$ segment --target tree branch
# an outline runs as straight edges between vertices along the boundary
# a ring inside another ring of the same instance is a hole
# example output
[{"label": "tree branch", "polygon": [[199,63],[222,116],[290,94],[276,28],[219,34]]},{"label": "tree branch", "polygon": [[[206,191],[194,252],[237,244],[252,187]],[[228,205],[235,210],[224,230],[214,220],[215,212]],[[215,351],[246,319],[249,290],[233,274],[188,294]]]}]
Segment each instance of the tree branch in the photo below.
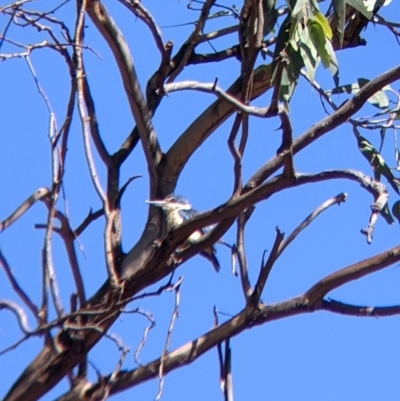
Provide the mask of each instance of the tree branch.
[{"label": "tree branch", "polygon": [[332,299],[323,299],[321,305],[321,309],[326,311],[348,316],[359,317],[376,317],[374,318],[383,317],[394,316],[400,314],[400,305],[385,306],[381,307],[371,306],[363,306],[353,305],[336,301]]},{"label": "tree branch", "polygon": [[104,5],[99,0],[91,0],[88,5],[87,12],[95,25],[108,44],[113,53],[119,69],[129,104],[138,129],[149,171],[150,179],[150,197],[156,194],[158,180],[157,167],[161,160],[162,154],[144,97],[140,88],[136,72],[129,49],[120,31],[110,16]]}]

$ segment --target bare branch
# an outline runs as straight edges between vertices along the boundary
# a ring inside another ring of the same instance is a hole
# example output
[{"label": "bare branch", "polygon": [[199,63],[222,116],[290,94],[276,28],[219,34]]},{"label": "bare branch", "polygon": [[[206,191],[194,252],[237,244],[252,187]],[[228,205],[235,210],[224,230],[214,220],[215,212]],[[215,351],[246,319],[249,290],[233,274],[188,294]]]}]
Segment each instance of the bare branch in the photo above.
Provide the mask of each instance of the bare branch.
[{"label": "bare branch", "polygon": [[202,92],[215,94],[220,97],[229,102],[238,110],[243,112],[249,115],[264,118],[271,117],[270,111],[269,107],[262,108],[252,107],[242,103],[217,86],[213,83],[203,84],[196,81],[184,81],[182,82],[172,83],[164,85],[164,91],[167,93],[171,93],[176,91],[189,90],[194,90]]},{"label": "bare branch", "polygon": [[228,143],[228,147],[233,158],[234,162],[234,177],[233,196],[239,194],[242,188],[242,156],[239,151],[235,145],[235,141],[244,115],[240,113],[236,113],[235,119],[233,123],[229,137],[227,143]]},{"label": "bare branch", "polygon": [[[400,79],[400,66],[397,66],[369,82],[358,91],[351,99],[347,101],[336,111],[315,124],[309,129],[293,141],[292,152],[296,154],[325,134],[333,130],[345,122],[358,111],[359,111],[371,96],[386,85]],[[267,162],[264,166],[255,173],[247,183],[244,188],[244,193],[257,186],[282,166],[284,154],[281,154]]]},{"label": "bare branch", "polygon": [[358,317],[385,317],[399,315],[400,313],[400,305],[385,306],[381,307],[371,306],[363,306],[353,305],[336,301],[332,299],[323,299],[321,305],[321,309],[327,311],[344,315]]},{"label": "bare branch", "polygon": [[315,210],[297,227],[293,231],[286,239],[284,239],[280,245],[278,252],[278,257],[283,253],[286,248],[300,233],[302,231],[314,220],[323,212],[330,207],[336,204],[339,205],[345,201],[347,197],[347,193],[342,193],[329,199],[322,204]]},{"label": "bare branch", "polygon": [[28,198],[8,217],[0,224],[0,230],[3,231],[16,221],[18,219],[32,206],[39,200],[45,199],[49,194],[50,192],[48,188],[42,187],[37,190]]},{"label": "bare branch", "polygon": [[107,385],[107,390],[109,389],[110,385],[115,379],[121,368],[124,360],[126,356],[129,351],[129,347],[123,344],[122,340],[115,334],[105,334],[105,336],[113,341],[114,341],[117,346],[119,351],[121,351],[121,356],[113,372],[109,378]]},{"label": "bare branch", "polygon": [[29,334],[33,331],[29,328],[28,321],[27,317],[23,309],[15,303],[9,300],[1,299],[0,302],[0,310],[2,309],[6,309],[12,312],[17,318],[20,328],[24,334]]},{"label": "bare branch", "polygon": [[[202,35],[198,38],[197,43],[201,43],[222,37],[238,31],[239,27],[238,25],[234,25],[229,27],[223,28],[219,30],[207,33]],[[190,64],[190,60],[189,58],[189,62]]]},{"label": "bare branch", "polygon": [[6,354],[6,353],[15,349],[21,344],[29,338],[30,338],[30,335],[24,335],[24,336],[15,342],[11,345],[1,350],[0,351],[0,356]]},{"label": "bare branch", "polygon": [[198,43],[199,38],[200,38],[202,33],[208,16],[211,9],[215,2],[215,0],[205,0],[202,8],[201,13],[196,23],[195,29],[188,39],[185,43],[186,47],[184,54],[179,64],[171,74],[168,80],[168,84],[169,83],[173,82],[181,72],[186,65],[195,47]]},{"label": "bare branch", "polygon": [[229,338],[225,340],[225,355],[224,374],[225,378],[224,383],[224,397],[225,401],[233,401],[234,399],[233,394],[232,371],[231,364],[232,366],[232,351],[230,345],[230,340]]},{"label": "bare branch", "polygon": [[88,78],[83,68],[83,64],[82,62],[83,75],[82,86],[86,109],[89,117],[88,121],[90,125],[90,133],[98,153],[105,166],[109,167],[111,164],[111,158],[105,146],[100,134],[97,119],[93,97],[92,97],[88,80]]},{"label": "bare branch", "polygon": [[[139,359],[139,355],[145,344],[147,340],[148,335],[151,329],[155,328],[155,322],[153,317],[150,313],[137,309],[132,313],[139,313],[146,317],[150,323],[145,329],[143,333],[142,339],[134,353],[134,359],[136,363],[140,366],[142,366],[142,364],[140,360]],[[124,311],[124,313],[131,313],[128,311]]]},{"label": "bare branch", "polygon": [[7,277],[9,280],[14,291],[31,311],[34,316],[38,318],[39,309],[32,301],[18,283],[12,272],[10,267],[1,250],[0,251],[0,263],[4,269]]},{"label": "bare branch", "polygon": [[[249,303],[245,309],[224,323],[214,328],[204,335],[182,346],[166,355],[163,362],[163,370],[165,374],[182,366],[192,363],[194,354],[197,358],[226,339],[236,336],[247,329],[280,319],[305,313],[310,313],[328,308],[322,297],[331,290],[350,281],[361,277],[360,273],[364,275],[377,271],[400,261],[400,245],[378,255],[338,271],[342,273],[341,278],[333,279],[337,272],[320,281],[302,296],[296,297],[289,300],[270,305],[259,303],[253,306]],[[110,390],[110,395],[114,394],[156,377],[161,362],[160,358],[129,372],[121,372],[117,377]],[[356,265],[361,269],[355,274]]]},{"label": "bare branch", "polygon": [[156,192],[158,177],[156,169],[162,158],[162,153],[150,118],[150,114],[142,94],[133,62],[129,49],[120,31],[110,16],[103,4],[97,0],[93,0],[90,4],[87,10],[88,14],[99,31],[107,42],[116,60],[124,84],[125,90],[139,133],[146,158],[150,176],[150,196],[153,196]]},{"label": "bare branch", "polygon": [[[223,344],[219,343],[216,346],[217,350],[218,360],[220,371],[220,384],[221,390],[223,390],[225,385],[224,371],[224,367],[222,349],[222,345]],[[216,306],[214,306],[213,309],[214,323],[214,327],[218,327],[219,323],[218,318],[218,312]]]},{"label": "bare branch", "polygon": [[100,209],[93,213],[91,209],[90,210],[88,215],[84,220],[74,231],[74,237],[79,237],[82,233],[92,222],[96,220],[100,217],[104,215],[104,209]]},{"label": "bare branch", "polygon": [[161,398],[163,390],[164,382],[164,359],[167,354],[168,348],[175,322],[178,316],[179,309],[180,303],[180,286],[183,281],[183,277],[180,277],[177,283],[172,287],[175,292],[175,303],[173,312],[171,318],[163,351],[161,357],[161,362],[159,366],[158,372],[159,386],[157,395],[155,399],[157,401]]},{"label": "bare branch", "polygon": [[256,207],[252,206],[245,211],[241,212],[237,220],[237,238],[236,242],[237,252],[240,270],[240,274],[242,289],[245,299],[246,303],[253,292],[248,275],[247,262],[245,254],[244,240],[245,236],[245,228],[246,224],[250,218]]},{"label": "bare branch", "polygon": [[[311,183],[321,182],[334,179],[346,179],[357,182],[366,190],[373,195],[375,200],[379,200],[380,196],[385,196],[386,188],[382,183],[375,181],[371,178],[355,170],[335,170],[312,174],[296,174],[296,180],[280,176],[272,178],[264,184],[248,192],[221,205],[213,210],[199,214],[172,230],[163,243],[166,247],[156,251],[155,257],[160,257],[161,254],[167,256],[164,252],[175,248],[182,241],[199,228],[208,226],[220,222],[224,222],[224,228],[217,226],[210,232],[201,237],[196,243],[181,253],[179,258],[184,261],[196,254],[200,250],[216,242],[219,238],[230,226],[234,222],[227,220],[236,217],[240,212],[273,195],[286,189],[295,187]],[[377,203],[373,202],[373,208],[379,207]]]},{"label": "bare branch", "polygon": [[[322,309],[322,297],[329,291],[349,281],[359,278],[358,274],[362,273],[367,274],[381,269],[400,261],[400,245],[378,255],[339,271],[343,274],[335,280],[330,278],[335,274],[320,281],[302,296],[296,297],[289,300],[270,305],[259,303],[253,306],[250,302],[245,309],[224,323],[198,338],[165,355],[163,359],[163,374],[193,362],[193,355],[197,358],[227,338],[231,338],[252,327],[287,317],[305,313],[311,313]],[[161,357],[142,367],[129,371],[119,373],[112,384],[110,390],[110,395],[134,386],[157,376],[160,368]],[[356,266],[363,267],[364,271],[360,270],[357,274],[353,274]],[[99,386],[96,384],[85,391],[93,391]],[[64,401],[69,399],[67,395],[59,399]]]},{"label": "bare branch", "polygon": [[291,152],[293,142],[292,137],[292,126],[290,120],[289,115],[286,109],[282,106],[277,106],[276,110],[281,121],[282,137],[282,141],[281,146],[277,149],[277,154],[284,153],[283,161],[284,169],[282,174],[288,178],[295,178],[295,170],[292,151]]},{"label": "bare branch", "polygon": [[140,178],[143,176],[141,175],[137,175],[129,178],[126,183],[122,186],[119,192],[118,198],[118,202],[119,204],[125,191],[131,182],[138,178]]},{"label": "bare branch", "polygon": [[279,256],[278,252],[284,238],[284,233],[280,232],[279,228],[276,228],[276,235],[273,247],[267,260],[265,264],[261,268],[257,282],[255,286],[254,291],[251,295],[251,301],[255,306],[259,302],[264,288],[270,272],[275,262]]},{"label": "bare branch", "polygon": [[161,32],[155,21],[153,17],[145,7],[137,0],[119,0],[122,4],[126,6],[129,10],[133,12],[133,14],[145,23],[148,27],[153,36],[156,45],[161,55],[162,63],[166,63],[168,56],[164,48],[164,44]]},{"label": "bare branch", "polygon": [[88,164],[90,175],[95,189],[104,206],[106,205],[107,201],[106,196],[99,179],[94,162],[90,144],[89,134],[92,127],[90,123],[91,119],[91,116],[87,114],[86,109],[87,107],[85,97],[85,74],[84,70],[81,43],[82,45],[84,17],[87,5],[86,4],[86,0],[83,0],[78,10],[78,15],[76,24],[75,39],[75,53],[77,68],[77,74],[76,78],[77,82],[78,106],[79,114],[81,121],[84,146],[86,159]]},{"label": "bare branch", "polygon": [[85,292],[84,285],[77,257],[74,245],[75,236],[65,215],[58,211],[57,211],[55,215],[61,223],[61,228],[59,232],[64,242],[68,258],[71,268],[73,275],[77,293],[79,299],[80,307],[84,307],[86,304],[86,297]]},{"label": "bare branch", "polygon": [[324,296],[334,289],[372,273],[378,271],[395,263],[400,261],[400,247],[396,247],[387,251],[344,268],[333,273],[322,279],[311,287],[304,295],[312,307],[320,304]]}]

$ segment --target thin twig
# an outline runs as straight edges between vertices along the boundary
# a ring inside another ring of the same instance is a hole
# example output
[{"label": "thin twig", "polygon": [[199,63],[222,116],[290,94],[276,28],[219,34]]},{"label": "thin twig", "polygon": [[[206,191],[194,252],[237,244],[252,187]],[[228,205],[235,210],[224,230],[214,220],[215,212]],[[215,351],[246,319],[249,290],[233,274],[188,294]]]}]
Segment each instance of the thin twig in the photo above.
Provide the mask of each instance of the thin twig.
[{"label": "thin twig", "polygon": [[174,285],[173,289],[175,292],[175,303],[173,312],[171,318],[163,351],[161,355],[161,362],[158,371],[159,386],[157,395],[155,399],[157,401],[161,398],[163,392],[164,382],[164,374],[163,370],[164,362],[165,355],[167,354],[169,344],[172,334],[176,319],[178,316],[180,301],[180,287],[183,281],[183,277],[179,277],[178,282]]},{"label": "thin twig", "polygon": [[18,305],[10,300],[2,299],[0,301],[0,310],[2,309],[6,309],[12,312],[17,318],[21,331],[25,334],[31,334],[32,331],[29,326],[27,316],[24,310]]},{"label": "thin twig", "polygon": [[145,311],[141,310],[138,308],[134,309],[136,310],[130,311],[124,310],[123,313],[137,313],[145,317],[150,323],[151,324],[147,325],[143,332],[142,339],[134,353],[134,359],[136,363],[140,366],[142,366],[142,364],[140,360],[139,359],[139,355],[145,344],[150,330],[154,328],[156,324],[153,315]]},{"label": "thin twig", "polygon": [[87,115],[85,104],[85,81],[84,77],[85,73],[83,65],[82,50],[81,46],[82,42],[84,26],[84,17],[86,9],[86,0],[83,0],[79,8],[79,13],[76,24],[75,37],[75,52],[77,73],[76,77],[77,83],[77,87],[78,109],[82,127],[82,131],[85,153],[86,158],[88,165],[92,182],[96,191],[105,208],[107,201],[106,196],[99,180],[99,177],[95,166],[90,144],[89,133],[91,128],[90,125],[90,120],[91,116]]},{"label": "thin twig", "polygon": [[321,304],[321,309],[327,311],[340,314],[349,316],[364,317],[385,317],[399,315],[400,313],[400,305],[382,306],[383,307],[371,306],[366,306],[354,305],[337,301],[329,298],[330,299],[324,299]]},{"label": "thin twig", "polygon": [[245,299],[246,303],[253,292],[248,275],[247,262],[246,258],[244,241],[245,237],[245,228],[246,224],[250,218],[256,207],[252,206],[245,211],[241,212],[237,220],[237,238],[236,243],[238,260],[240,269],[240,274],[242,289]]},{"label": "thin twig", "polygon": [[231,103],[236,109],[248,114],[249,115],[257,117],[266,118],[274,116],[276,113],[271,113],[269,107],[260,108],[252,106],[248,106],[242,103],[213,83],[208,83],[203,84],[196,81],[182,81],[184,82],[171,83],[164,85],[164,91],[167,93],[171,93],[177,91],[190,90],[194,90],[206,93],[211,93],[216,95]]},{"label": "thin twig", "polygon": [[80,225],[73,231],[75,237],[79,237],[83,232],[92,222],[96,220],[100,217],[104,215],[104,209],[100,209],[94,212],[93,213],[91,208],[88,215]]},{"label": "thin twig", "polygon": [[14,291],[31,311],[34,316],[37,317],[39,311],[38,307],[34,304],[25,291],[21,288],[13,274],[9,265],[0,248],[0,263],[5,271],[6,275],[9,280]]},{"label": "thin twig", "polygon": [[330,207],[336,204],[339,205],[345,201],[347,197],[347,193],[341,193],[336,196],[329,199],[323,203],[317,208],[304,220],[303,220],[301,224],[293,230],[289,236],[284,239],[280,245],[278,250],[277,257],[278,257],[283,253],[286,248],[312,221],[316,219],[319,215]]},{"label": "thin twig", "polygon": [[276,235],[273,247],[271,252],[265,264],[262,265],[257,282],[255,286],[254,291],[251,297],[251,301],[255,306],[259,302],[264,288],[270,272],[274,264],[278,257],[278,251],[281,244],[284,238],[284,233],[280,232],[279,228],[276,228]]},{"label": "thin twig", "polygon": [[200,38],[204,28],[211,9],[214,4],[216,0],[205,0],[199,17],[196,22],[195,29],[186,42],[187,47],[183,56],[179,64],[171,74],[168,80],[168,83],[172,83],[182,71],[186,65],[194,49],[198,43],[199,38]]},{"label": "thin twig", "polygon": [[68,258],[71,268],[80,305],[80,307],[84,307],[86,304],[86,298],[83,279],[81,273],[77,256],[75,251],[74,242],[75,237],[74,233],[71,228],[68,220],[66,216],[61,212],[57,211],[55,215],[60,222],[61,226],[59,233],[64,242],[67,253]]}]

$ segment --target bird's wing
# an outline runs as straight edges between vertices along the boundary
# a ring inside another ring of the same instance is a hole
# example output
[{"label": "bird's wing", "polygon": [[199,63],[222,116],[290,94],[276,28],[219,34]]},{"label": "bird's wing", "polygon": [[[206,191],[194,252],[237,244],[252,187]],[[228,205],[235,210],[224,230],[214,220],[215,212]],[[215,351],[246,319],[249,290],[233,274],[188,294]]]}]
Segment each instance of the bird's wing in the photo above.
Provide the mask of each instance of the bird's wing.
[{"label": "bird's wing", "polygon": [[185,210],[183,209],[178,211],[179,214],[183,219],[185,221],[199,214],[200,213],[195,210],[191,209],[189,210]]},{"label": "bird's wing", "polygon": [[[189,210],[179,210],[178,212],[179,214],[183,219],[185,221],[195,216],[200,214],[197,210],[191,209]],[[215,226],[216,225],[212,225],[200,229],[203,235],[204,234],[205,234],[212,230]]]}]

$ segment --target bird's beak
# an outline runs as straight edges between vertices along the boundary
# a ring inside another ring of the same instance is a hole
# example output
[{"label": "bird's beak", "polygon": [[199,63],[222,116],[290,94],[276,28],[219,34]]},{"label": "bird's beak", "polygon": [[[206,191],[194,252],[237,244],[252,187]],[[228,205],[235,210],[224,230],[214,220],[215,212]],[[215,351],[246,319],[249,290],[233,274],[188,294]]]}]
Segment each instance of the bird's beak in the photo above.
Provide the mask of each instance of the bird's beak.
[{"label": "bird's beak", "polygon": [[162,207],[166,205],[168,203],[164,200],[146,200],[145,203],[149,204],[156,207]]}]

